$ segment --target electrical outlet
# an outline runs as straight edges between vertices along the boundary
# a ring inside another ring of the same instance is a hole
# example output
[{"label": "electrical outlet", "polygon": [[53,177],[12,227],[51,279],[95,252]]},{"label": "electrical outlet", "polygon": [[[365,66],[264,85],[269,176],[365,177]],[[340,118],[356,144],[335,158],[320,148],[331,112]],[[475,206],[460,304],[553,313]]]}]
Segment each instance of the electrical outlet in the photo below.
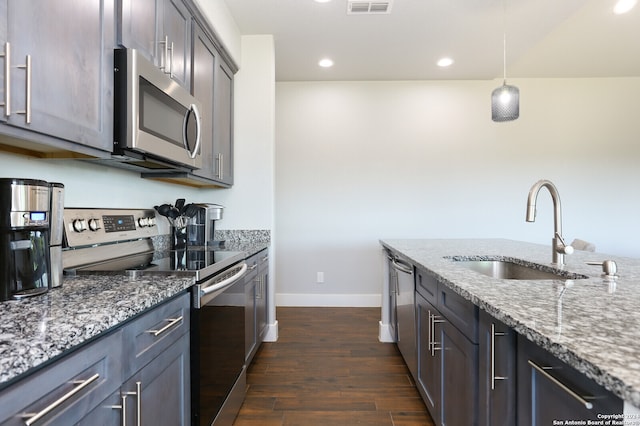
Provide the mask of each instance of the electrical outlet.
[{"label": "electrical outlet", "polygon": [[317,272],[317,283],[324,283],[324,272]]}]

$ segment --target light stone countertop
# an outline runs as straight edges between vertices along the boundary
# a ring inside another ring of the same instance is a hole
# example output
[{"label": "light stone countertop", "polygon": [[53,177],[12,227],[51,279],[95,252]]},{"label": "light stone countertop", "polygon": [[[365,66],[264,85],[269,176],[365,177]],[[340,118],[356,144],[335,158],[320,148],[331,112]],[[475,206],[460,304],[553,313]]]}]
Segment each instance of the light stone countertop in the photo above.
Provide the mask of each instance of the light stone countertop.
[{"label": "light stone countertop", "polygon": [[[542,245],[502,239],[446,239],[441,240],[419,239],[383,239],[380,244],[404,256],[410,262],[431,272],[443,283],[468,300],[569,364],[635,407],[640,407],[640,260],[597,253],[577,251],[565,257],[565,271],[586,275],[591,278],[575,280],[503,280],[489,277],[460,266],[445,256],[480,257],[507,257],[551,267],[551,245]],[[615,260],[618,268],[618,278],[612,281],[602,276],[602,266],[587,265],[586,261],[598,261]]]}]

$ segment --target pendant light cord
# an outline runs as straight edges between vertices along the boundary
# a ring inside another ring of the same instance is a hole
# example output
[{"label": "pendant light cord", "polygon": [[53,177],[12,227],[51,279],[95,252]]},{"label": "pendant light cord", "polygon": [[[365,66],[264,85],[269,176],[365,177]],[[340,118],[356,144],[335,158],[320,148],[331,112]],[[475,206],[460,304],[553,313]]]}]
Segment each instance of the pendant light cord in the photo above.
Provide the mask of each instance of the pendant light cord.
[{"label": "pendant light cord", "polygon": [[503,85],[506,85],[506,0],[503,0]]}]

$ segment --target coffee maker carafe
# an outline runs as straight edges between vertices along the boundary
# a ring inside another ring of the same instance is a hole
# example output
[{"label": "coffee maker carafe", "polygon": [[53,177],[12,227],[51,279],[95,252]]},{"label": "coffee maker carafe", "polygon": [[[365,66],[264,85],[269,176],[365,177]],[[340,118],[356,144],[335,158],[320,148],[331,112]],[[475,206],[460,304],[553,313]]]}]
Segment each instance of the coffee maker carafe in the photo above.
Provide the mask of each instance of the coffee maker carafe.
[{"label": "coffee maker carafe", "polygon": [[50,283],[49,218],[50,190],[48,183],[40,180],[9,178],[1,178],[0,183],[0,301],[23,298],[44,293],[48,290]]}]

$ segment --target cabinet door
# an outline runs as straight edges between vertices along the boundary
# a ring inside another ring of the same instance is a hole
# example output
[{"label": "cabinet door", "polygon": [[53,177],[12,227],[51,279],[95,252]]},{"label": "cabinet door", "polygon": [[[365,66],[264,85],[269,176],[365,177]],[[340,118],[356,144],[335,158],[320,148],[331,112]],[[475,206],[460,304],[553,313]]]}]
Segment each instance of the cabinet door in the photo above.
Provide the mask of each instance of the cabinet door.
[{"label": "cabinet door", "polygon": [[159,65],[160,61],[158,55],[162,46],[158,30],[160,5],[160,0],[118,0],[117,9],[118,16],[117,19],[117,40],[119,45],[124,47],[136,49],[144,56],[154,64]]},{"label": "cabinet door", "polygon": [[191,60],[191,17],[189,12],[181,0],[164,0],[162,11],[162,32],[160,40],[168,40],[168,47],[165,54],[161,55],[164,61],[164,71],[185,88],[189,88]]},{"label": "cabinet door", "polygon": [[480,311],[479,341],[479,410],[480,426],[510,426],[515,424],[516,410],[516,333],[509,327],[494,318],[484,311]]},{"label": "cabinet door", "polygon": [[188,425],[190,421],[190,413],[189,332],[165,350],[156,358],[138,372],[125,383],[121,389],[122,394],[127,396],[126,403],[126,424],[136,424],[162,426]]},{"label": "cabinet door", "polygon": [[229,67],[219,59],[217,66],[215,77],[215,89],[216,93],[214,111],[214,141],[213,141],[216,172],[216,180],[226,185],[233,185],[233,74]]},{"label": "cabinet door", "polygon": [[478,397],[477,386],[477,376],[478,346],[466,338],[464,334],[460,331],[447,320],[441,323],[441,327],[435,327],[437,338],[440,342],[442,361],[441,365],[442,395],[441,399],[442,409],[441,425],[477,425],[477,401]]},{"label": "cabinet door", "polygon": [[1,25],[7,28],[6,40],[10,45],[10,72],[9,117],[5,116],[7,124],[106,151],[111,151],[112,135],[113,48],[115,41],[113,29],[113,0],[94,1],[66,0],[47,2],[32,0],[9,0],[6,14]]},{"label": "cabinet door", "polygon": [[185,88],[189,88],[190,75],[191,43],[191,17],[183,2],[179,0],[118,0],[118,30],[117,34],[118,44],[124,47],[136,49],[150,61]]},{"label": "cabinet door", "polygon": [[214,78],[216,67],[217,53],[212,43],[198,24],[194,26],[193,42],[192,87],[192,93],[201,103],[201,121],[202,125],[201,134],[201,145],[200,149],[202,158],[202,168],[193,171],[193,174],[208,179],[216,179],[216,167],[213,149],[214,137]]},{"label": "cabinet door", "polygon": [[518,383],[518,425],[529,425],[538,426],[554,424],[563,424],[567,421],[579,422],[589,420],[601,420],[603,414],[621,414],[623,410],[623,401],[616,396],[540,347],[529,341],[519,334],[517,339],[518,357],[517,365]]},{"label": "cabinet door", "polygon": [[433,342],[432,338],[435,334],[432,329],[432,325],[437,326],[432,321],[433,315],[439,315],[434,307],[419,294],[416,294],[417,320],[418,352],[418,388],[435,424],[439,425],[441,416],[440,412],[441,402],[440,396],[441,370],[441,352],[432,347]]}]

